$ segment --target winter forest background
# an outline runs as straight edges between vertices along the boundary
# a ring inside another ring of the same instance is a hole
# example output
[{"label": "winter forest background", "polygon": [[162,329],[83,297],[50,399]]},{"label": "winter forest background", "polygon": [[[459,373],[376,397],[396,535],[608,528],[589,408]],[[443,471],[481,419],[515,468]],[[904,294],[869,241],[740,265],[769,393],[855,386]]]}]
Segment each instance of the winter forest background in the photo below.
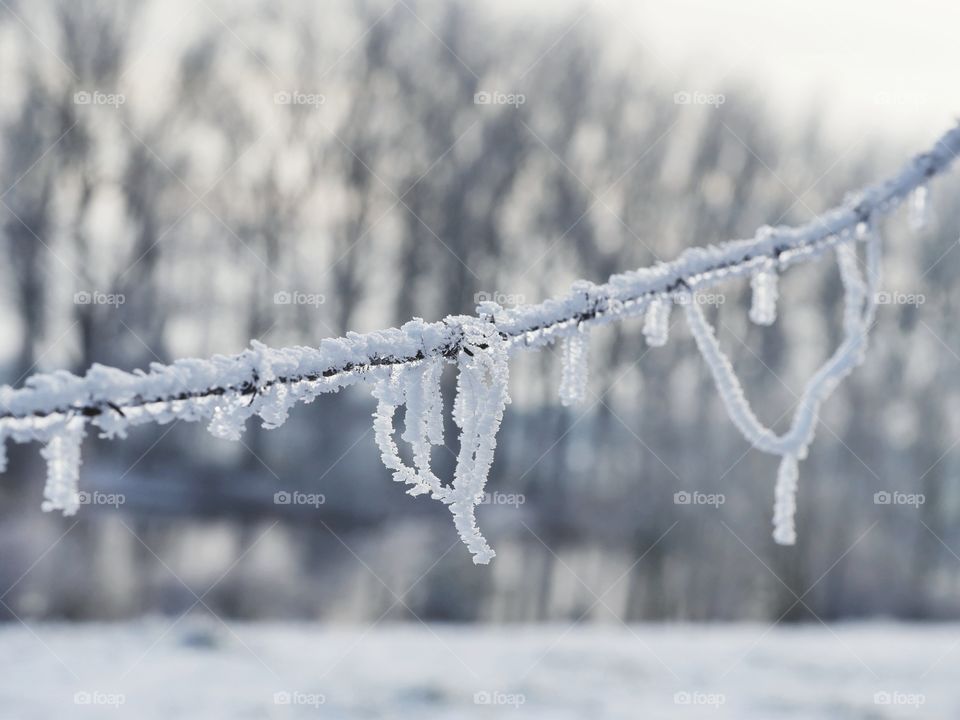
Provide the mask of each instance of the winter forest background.
[{"label": "winter forest background", "polygon": [[[11,385],[40,370],[83,371],[95,362],[126,368],[242,350],[252,337],[276,347],[474,310],[479,295],[507,305],[555,296],[578,278],[594,279],[673,257],[688,246],[752,235],[757,225],[804,223],[852,190],[891,171],[946,127],[902,139],[883,133],[883,113],[903,97],[876,96],[877,122],[850,144],[825,127],[816,105],[784,122],[768,92],[737,68],[707,88],[683,67],[669,69],[632,33],[614,32],[579,6],[540,14],[468,2],[186,3],[10,1],[0,8],[0,376]],[[958,401],[957,285],[960,182],[948,175],[933,190],[935,220],[917,232],[899,215],[885,223],[885,291],[867,362],[831,398],[802,474],[797,547],[783,549],[769,540],[775,459],[752,451],[729,422],[679,314],[668,346],[647,353],[637,320],[593,333],[588,402],[564,409],[557,400],[560,358],[549,349],[512,360],[511,393],[481,523],[499,555],[490,567],[473,566],[441,505],[407,497],[380,463],[369,424],[373,405],[367,393],[349,390],[298,409],[282,431],[264,431],[251,421],[241,444],[213,440],[197,426],[140,427],[122,444],[87,439],[81,483],[85,491],[123,494],[122,506],[89,505],[73,519],[40,512],[43,467],[34,447],[13,446],[0,490],[0,616],[10,620],[115,620],[183,614],[212,583],[205,609],[229,620],[537,622],[746,621],[829,621],[855,618],[956,619],[960,614]],[[715,314],[718,332],[767,422],[790,410],[806,378],[838,340],[840,281],[830,263],[813,263],[783,276],[780,320],[769,329],[748,322],[749,283],[729,284]],[[276,503],[276,492],[322,493],[317,506]],[[677,503],[680,492],[722,493],[720,506]],[[877,504],[877,492],[922,494],[917,505]],[[437,471],[451,473],[456,443]]]}]

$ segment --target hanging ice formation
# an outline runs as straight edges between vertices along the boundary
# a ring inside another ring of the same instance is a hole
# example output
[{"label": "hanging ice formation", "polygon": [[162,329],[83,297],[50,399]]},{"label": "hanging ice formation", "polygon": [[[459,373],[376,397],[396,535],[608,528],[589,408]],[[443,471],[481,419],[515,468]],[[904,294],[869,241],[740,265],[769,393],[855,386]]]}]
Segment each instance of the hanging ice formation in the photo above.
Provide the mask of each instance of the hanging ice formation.
[{"label": "hanging ice formation", "polygon": [[578,326],[562,340],[562,372],[559,393],[562,405],[569,406],[582,403],[585,397],[588,378],[589,366],[588,356],[589,350],[589,329],[585,326]]},{"label": "hanging ice formation", "polygon": [[927,226],[930,219],[930,213],[927,186],[921,185],[916,188],[911,195],[909,201],[909,212],[908,219],[911,229],[915,231],[923,231]]},{"label": "hanging ice formation", "polygon": [[778,275],[773,262],[765,263],[765,267],[754,273],[751,279],[752,297],[752,302],[749,314],[750,320],[756,324],[766,326],[773,325],[776,319],[776,308],[778,296]]},{"label": "hanging ice formation", "polygon": [[[451,486],[443,485],[430,468],[430,446],[443,444],[442,413],[443,408],[440,387],[443,358],[433,358],[411,365],[381,371],[381,376],[375,383],[373,394],[378,403],[374,418],[375,438],[385,466],[394,472],[394,480],[410,485],[409,495],[426,494],[449,505],[457,531],[478,564],[486,564],[495,554],[476,527],[475,508],[483,499],[487,476],[493,460],[496,438],[508,397],[508,368],[506,344],[493,323],[473,318],[462,318],[463,343],[457,356],[458,376],[453,418],[460,431],[459,448],[454,478]],[[396,410],[405,404],[405,428],[400,438],[410,443],[415,467],[408,466],[401,459],[394,438],[393,418]]]},{"label": "hanging ice formation", "polygon": [[74,417],[65,421],[52,433],[48,442],[41,452],[42,457],[47,461],[47,476],[42,507],[44,511],[61,510],[65,516],[75,514],[79,506],[79,469],[81,462],[81,445],[85,432],[85,424],[82,419]]},{"label": "hanging ice formation", "polygon": [[652,347],[660,347],[666,345],[668,340],[670,311],[672,304],[670,299],[665,297],[655,297],[650,301],[646,311],[643,331],[647,344]]},{"label": "hanging ice formation", "polygon": [[754,447],[782,457],[775,490],[774,539],[781,544],[793,544],[795,540],[794,518],[798,471],[797,461],[806,457],[808,447],[814,436],[820,406],[844,377],[862,362],[875,309],[875,300],[879,277],[879,237],[872,233],[866,243],[866,281],[860,271],[856,245],[837,243],[834,249],[844,289],[844,337],[839,347],[807,383],[800,398],[789,430],[780,436],[761,424],[752,410],[730,362],[722,350],[698,303],[692,302],[686,305],[688,321],[695,341],[710,369],[719,393],[734,424]]},{"label": "hanging ice formation", "polygon": [[[682,305],[695,342],[706,361],[732,422],[756,448],[781,457],[774,490],[774,539],[791,545],[797,536],[794,522],[799,467],[814,436],[820,406],[833,390],[863,359],[879,281],[880,241],[873,222],[909,196],[910,223],[917,227],[926,219],[928,199],[925,183],[960,154],[960,125],[947,132],[928,153],[916,156],[897,176],[852,196],[845,204],[798,228],[761,228],[754,238],[688,249],[673,261],[613,276],[601,286],[580,280],[565,297],[506,310],[491,302],[480,303],[477,316],[452,316],[432,324],[416,318],[399,328],[322,340],[317,347],[270,348],[257,342],[238,355],[151,365],[148,371],[127,372],[94,364],[82,378],[63,371],[31,376],[22,388],[0,387],[0,472],[6,467],[5,442],[42,442],[48,469],[42,509],[74,514],[79,506],[78,479],[81,446],[88,424],[97,428],[101,438],[125,437],[128,427],[145,423],[204,422],[216,437],[238,440],[249,417],[259,416],[265,428],[281,427],[293,405],[359,382],[370,384],[377,403],[373,417],[374,435],[384,464],[411,495],[428,495],[448,506],[460,536],[477,563],[487,563],[495,554],[477,528],[475,510],[482,499],[508,394],[508,354],[561,341],[563,362],[560,396],[565,406],[585,399],[589,333],[593,327],[643,314],[643,334],[652,348],[667,343],[672,304]],[[780,436],[761,424],[703,312],[700,294],[730,279],[750,277],[753,296],[749,317],[762,326],[775,322],[779,274],[791,266],[833,252],[844,287],[843,339],[836,351],[807,382],[788,430]],[[431,470],[431,447],[444,444],[441,374],[448,363],[458,367],[453,418],[459,430],[459,448],[453,479],[444,481]],[[399,438],[410,446],[411,465],[403,460],[395,437],[394,416],[404,407],[404,426]],[[864,273],[858,255],[862,246]]]}]

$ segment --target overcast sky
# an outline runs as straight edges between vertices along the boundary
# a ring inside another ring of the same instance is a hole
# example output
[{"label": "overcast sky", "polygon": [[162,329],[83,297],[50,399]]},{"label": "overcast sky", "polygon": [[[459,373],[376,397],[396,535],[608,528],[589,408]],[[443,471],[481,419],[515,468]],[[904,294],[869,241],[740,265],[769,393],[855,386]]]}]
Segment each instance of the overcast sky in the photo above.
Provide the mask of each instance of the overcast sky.
[{"label": "overcast sky", "polygon": [[[821,0],[727,0],[717,3],[689,0],[652,1],[636,0],[622,4],[639,39],[667,71],[675,68],[682,72],[689,69],[708,91],[716,76],[754,78],[768,94],[770,108],[787,118],[808,115],[812,107],[820,112],[826,124],[844,139],[875,130],[916,143],[934,138],[960,116],[960,88],[954,75],[960,66],[960,3],[917,0],[909,3]],[[605,3],[609,11],[616,6],[613,1]]]},{"label": "overcast sky", "polygon": [[[645,50],[665,82],[677,81],[679,90],[716,91],[723,78],[754,80],[769,101],[757,111],[775,111],[788,127],[793,118],[802,121],[817,113],[840,143],[878,133],[912,146],[935,138],[960,116],[960,88],[954,76],[960,65],[960,4],[934,0],[913,0],[909,3],[859,0],[727,0],[718,3],[702,0],[556,0],[552,6],[586,23],[592,17],[609,27],[611,43],[616,36],[628,46]],[[501,7],[541,15],[546,11],[542,0],[530,0],[526,6],[513,0],[500,0]]]}]

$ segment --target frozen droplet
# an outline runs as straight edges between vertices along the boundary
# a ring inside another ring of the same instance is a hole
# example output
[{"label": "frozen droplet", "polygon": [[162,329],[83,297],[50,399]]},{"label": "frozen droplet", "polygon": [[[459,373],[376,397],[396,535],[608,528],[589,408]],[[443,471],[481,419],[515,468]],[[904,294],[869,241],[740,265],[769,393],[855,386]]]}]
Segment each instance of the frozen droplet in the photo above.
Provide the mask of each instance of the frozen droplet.
[{"label": "frozen droplet", "polygon": [[580,403],[584,400],[588,375],[589,338],[588,331],[581,326],[563,340],[562,351],[563,366],[559,392],[561,401],[564,406],[568,406]]},{"label": "frozen droplet", "polygon": [[920,231],[924,229],[928,226],[930,219],[930,211],[928,193],[928,187],[921,185],[914,190],[910,198],[908,219],[911,228],[915,231]]},{"label": "frozen droplet", "polygon": [[63,426],[55,430],[46,445],[41,451],[41,455],[47,462],[47,475],[42,506],[43,511],[61,510],[64,515],[74,515],[79,507],[80,499],[78,490],[79,482],[79,469],[81,462],[81,446],[85,433],[85,421],[81,418],[75,417],[66,421]]},{"label": "frozen droplet", "polygon": [[653,347],[661,347],[667,343],[669,331],[669,316],[672,303],[667,299],[656,298],[650,301],[646,313],[643,331],[647,344]]},{"label": "frozen droplet", "polygon": [[775,322],[778,294],[778,275],[772,265],[754,273],[751,279],[752,302],[749,314],[750,320],[758,325],[767,326],[771,325]]}]

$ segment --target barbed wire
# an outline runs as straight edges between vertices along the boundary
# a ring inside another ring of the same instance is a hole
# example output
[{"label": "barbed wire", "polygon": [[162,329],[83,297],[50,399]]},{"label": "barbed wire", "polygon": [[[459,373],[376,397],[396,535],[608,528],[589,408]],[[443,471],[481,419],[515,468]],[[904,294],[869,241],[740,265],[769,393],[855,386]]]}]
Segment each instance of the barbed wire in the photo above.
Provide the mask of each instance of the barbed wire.
[{"label": "barbed wire", "polygon": [[[468,349],[463,326],[479,318],[471,316],[450,316],[436,323],[417,322],[400,328],[323,340],[318,348],[291,348],[272,350],[258,343],[237,356],[218,356],[209,360],[182,360],[169,365],[153,364],[148,372],[127,372],[95,364],[82,378],[62,371],[32,375],[21,388],[0,387],[0,426],[14,421],[57,416],[94,418],[110,412],[124,416],[125,410],[226,395],[255,396],[275,387],[363,373],[378,368],[415,363],[433,357],[453,359]],[[800,226],[762,227],[753,238],[688,249],[674,260],[611,277],[604,285],[579,281],[566,296],[506,310],[490,302],[481,303],[478,314],[483,321],[492,322],[512,350],[549,343],[571,327],[603,323],[636,314],[653,298],[706,289],[751,273],[773,262],[778,270],[816,258],[832,246],[854,239],[858,227],[867,226],[892,210],[911,193],[948,168],[960,152],[960,124],[945,132],[928,151],[913,157],[895,176],[850,195],[841,205]]]}]

